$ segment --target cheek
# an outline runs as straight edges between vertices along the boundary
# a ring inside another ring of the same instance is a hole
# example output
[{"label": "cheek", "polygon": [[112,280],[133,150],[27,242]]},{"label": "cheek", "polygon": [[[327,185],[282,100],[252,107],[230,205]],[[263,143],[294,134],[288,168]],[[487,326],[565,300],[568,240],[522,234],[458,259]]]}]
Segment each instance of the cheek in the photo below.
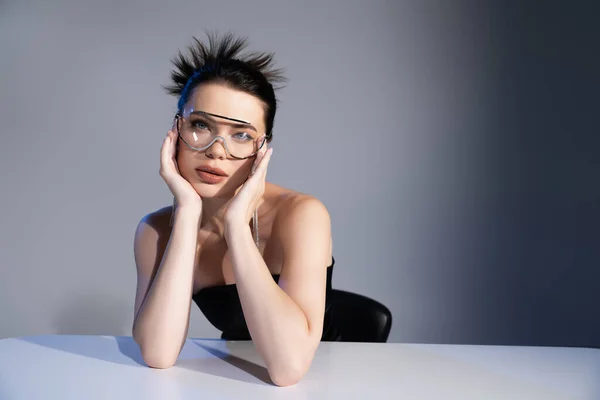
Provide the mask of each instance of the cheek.
[{"label": "cheek", "polygon": [[253,162],[253,160],[245,160],[241,161],[240,160],[236,161],[233,161],[230,166],[227,170],[230,176],[230,184],[237,187],[243,184],[247,179],[250,173]]},{"label": "cheek", "polygon": [[246,179],[249,175],[251,172],[252,166],[254,162],[254,159],[250,159],[248,160],[244,160],[238,167],[239,174],[243,176]]},{"label": "cheek", "polygon": [[182,152],[177,155],[176,160],[178,168],[180,173],[184,178],[188,179],[195,174],[194,171],[194,163],[192,159],[189,155],[184,152]]}]

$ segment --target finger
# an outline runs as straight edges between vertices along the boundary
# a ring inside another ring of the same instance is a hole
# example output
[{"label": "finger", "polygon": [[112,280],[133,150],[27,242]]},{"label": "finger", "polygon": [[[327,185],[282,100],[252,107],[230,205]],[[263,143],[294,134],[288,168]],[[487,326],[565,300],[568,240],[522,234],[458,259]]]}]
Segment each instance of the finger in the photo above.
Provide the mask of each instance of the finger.
[{"label": "finger", "polygon": [[260,153],[258,153],[255,158],[251,168],[250,176],[254,175],[259,164],[260,158]]},{"label": "finger", "polygon": [[165,137],[161,148],[160,155],[160,168],[161,174],[165,173],[167,171],[168,167],[167,168],[168,162],[168,143],[169,138]]},{"label": "finger", "polygon": [[170,154],[172,162],[173,162],[174,168],[177,173],[177,174],[181,174],[178,166],[177,155],[177,146],[179,137],[177,133],[174,131],[170,131]]},{"label": "finger", "polygon": [[266,142],[260,150],[260,159],[262,163],[262,158],[263,160],[265,156],[269,149],[268,144],[267,146]]},{"label": "finger", "polygon": [[270,148],[263,157],[260,162],[260,163],[257,168],[255,174],[264,176],[265,175],[266,175],[267,168],[273,152],[273,148]]},{"label": "finger", "polygon": [[[258,160],[256,161],[260,161],[264,155],[268,148],[268,145],[265,143],[263,143],[262,147],[258,150],[256,159]],[[259,142],[264,140],[265,135],[263,135],[259,138]]]},{"label": "finger", "polygon": [[[268,150],[269,148],[267,143],[265,142],[262,147],[261,150],[263,156],[264,158],[264,156]],[[264,134],[263,136],[263,141],[264,139]]]},{"label": "finger", "polygon": [[170,130],[169,132],[170,144],[169,142],[170,148],[170,153],[174,159],[176,152],[176,144],[177,136],[175,132],[176,131]]},{"label": "finger", "polygon": [[251,170],[250,176],[254,175],[255,174],[257,169],[261,162],[264,157],[264,151],[262,147],[256,154]]},{"label": "finger", "polygon": [[165,137],[164,137],[160,153],[161,157],[161,161],[163,160],[166,154],[168,154],[168,150],[169,150],[168,146],[169,142],[169,131]]},{"label": "finger", "polygon": [[173,135],[172,131],[168,131],[167,135],[164,140],[163,145],[161,149],[161,162],[162,166],[165,170],[169,169],[170,162],[174,162],[173,139]]}]

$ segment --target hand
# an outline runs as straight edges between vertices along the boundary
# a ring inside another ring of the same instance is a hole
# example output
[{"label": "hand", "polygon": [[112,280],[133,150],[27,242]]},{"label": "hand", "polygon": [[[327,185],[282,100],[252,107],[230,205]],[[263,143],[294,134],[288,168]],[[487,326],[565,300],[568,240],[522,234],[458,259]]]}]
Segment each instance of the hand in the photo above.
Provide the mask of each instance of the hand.
[{"label": "hand", "polygon": [[273,150],[265,145],[257,154],[253,165],[254,173],[250,175],[246,181],[237,192],[227,208],[225,216],[225,221],[227,225],[236,224],[248,224],[255,209],[256,209],[261,198],[264,193],[267,169]]},{"label": "hand", "polygon": [[186,179],[182,177],[178,168],[176,158],[176,145],[177,135],[174,130],[175,126],[168,132],[161,149],[160,171],[160,175],[165,181],[175,198],[178,207],[189,207],[187,206],[198,207],[201,211],[202,203],[201,198],[192,186]]}]

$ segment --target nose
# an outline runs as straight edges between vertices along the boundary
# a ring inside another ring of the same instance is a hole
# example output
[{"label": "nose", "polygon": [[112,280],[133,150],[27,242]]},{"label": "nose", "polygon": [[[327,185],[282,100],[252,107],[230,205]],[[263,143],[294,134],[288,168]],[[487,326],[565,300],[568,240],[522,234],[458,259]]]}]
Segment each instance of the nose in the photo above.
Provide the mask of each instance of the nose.
[{"label": "nose", "polygon": [[217,140],[214,141],[210,147],[205,150],[205,155],[209,158],[222,160],[227,158],[227,152],[222,138],[217,136]]}]

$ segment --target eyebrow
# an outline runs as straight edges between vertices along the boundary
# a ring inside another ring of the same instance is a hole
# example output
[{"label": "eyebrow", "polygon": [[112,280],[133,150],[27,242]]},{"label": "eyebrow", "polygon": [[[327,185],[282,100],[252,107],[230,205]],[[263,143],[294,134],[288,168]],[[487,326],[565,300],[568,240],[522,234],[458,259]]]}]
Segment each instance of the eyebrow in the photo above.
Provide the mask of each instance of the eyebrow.
[{"label": "eyebrow", "polygon": [[233,124],[233,127],[238,128],[250,128],[256,132],[257,132],[257,129],[249,122],[242,120],[216,114],[198,110],[196,111],[192,111],[190,114],[209,116],[225,119],[231,121],[238,122],[238,124]]}]

